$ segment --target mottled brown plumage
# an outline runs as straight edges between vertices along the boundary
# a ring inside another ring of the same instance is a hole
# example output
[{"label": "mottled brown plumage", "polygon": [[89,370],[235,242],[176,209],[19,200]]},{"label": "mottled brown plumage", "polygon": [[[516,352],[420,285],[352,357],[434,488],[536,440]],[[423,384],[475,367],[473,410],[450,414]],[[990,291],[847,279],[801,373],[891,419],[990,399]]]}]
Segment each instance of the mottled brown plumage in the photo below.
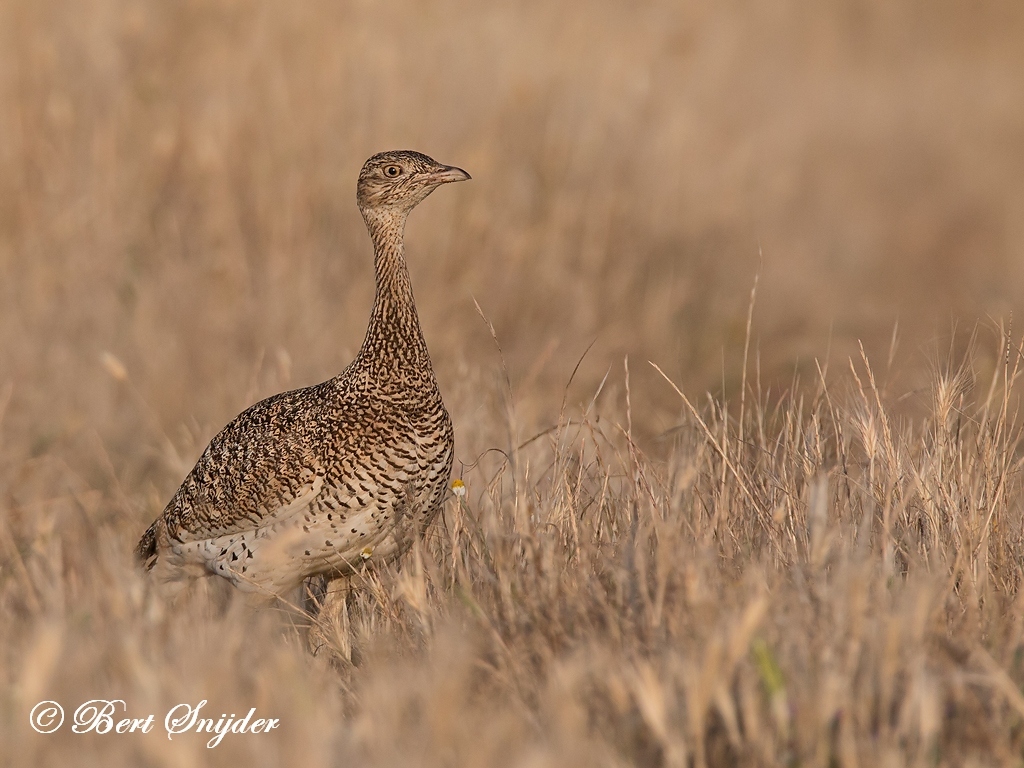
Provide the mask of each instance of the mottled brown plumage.
[{"label": "mottled brown plumage", "polygon": [[403,235],[407,214],[440,184],[471,178],[463,170],[439,164],[421,153],[393,150],[368,159],[358,178],[357,201],[374,245],[376,296],[365,339],[354,361],[339,376],[318,385],[275,395],[246,409],[213,439],[160,516],[142,536],[135,553],[165,582],[212,574],[226,578],[243,590],[282,594],[316,573],[345,575],[364,560],[381,561],[398,557],[437,514],[446,492],[453,459],[454,437],[451,423],[442,401],[418,319],[404,254]]}]

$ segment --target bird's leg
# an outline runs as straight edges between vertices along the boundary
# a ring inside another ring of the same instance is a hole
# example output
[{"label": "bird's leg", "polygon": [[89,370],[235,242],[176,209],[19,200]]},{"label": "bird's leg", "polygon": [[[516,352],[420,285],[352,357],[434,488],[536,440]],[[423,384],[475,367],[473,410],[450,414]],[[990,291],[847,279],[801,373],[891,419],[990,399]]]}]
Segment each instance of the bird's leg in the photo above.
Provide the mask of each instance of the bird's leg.
[{"label": "bird's leg", "polygon": [[312,619],[308,636],[308,644],[311,652],[318,655],[325,647],[331,649],[348,662],[352,660],[349,611],[349,600],[352,590],[352,576],[338,576],[329,580],[311,580],[311,598],[319,604],[319,610],[315,613],[311,613]]}]

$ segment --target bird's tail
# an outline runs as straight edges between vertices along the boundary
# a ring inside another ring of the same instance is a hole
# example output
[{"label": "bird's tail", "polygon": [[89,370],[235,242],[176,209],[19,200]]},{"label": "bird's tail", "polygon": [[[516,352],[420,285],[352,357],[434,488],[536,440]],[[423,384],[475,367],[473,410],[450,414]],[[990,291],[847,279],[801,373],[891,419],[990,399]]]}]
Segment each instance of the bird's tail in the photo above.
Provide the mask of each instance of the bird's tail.
[{"label": "bird's tail", "polygon": [[151,570],[156,562],[157,552],[156,553],[157,546],[156,535],[159,518],[145,531],[135,549],[134,553],[136,557],[144,566],[146,570]]}]

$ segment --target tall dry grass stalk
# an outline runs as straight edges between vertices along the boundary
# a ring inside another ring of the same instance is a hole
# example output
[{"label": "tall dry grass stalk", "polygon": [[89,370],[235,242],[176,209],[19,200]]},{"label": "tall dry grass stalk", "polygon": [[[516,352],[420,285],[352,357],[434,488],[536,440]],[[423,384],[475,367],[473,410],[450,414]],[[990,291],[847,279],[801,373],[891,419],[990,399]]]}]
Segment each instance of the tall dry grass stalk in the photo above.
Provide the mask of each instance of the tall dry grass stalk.
[{"label": "tall dry grass stalk", "polygon": [[[947,328],[1010,315],[1021,297],[1024,232],[1024,12],[1019,2],[920,0],[586,3],[355,2],[12,0],[0,5],[0,759],[9,765],[669,765],[1001,765],[1021,762],[1023,736],[1019,354],[1011,321],[994,342]],[[414,213],[407,234],[418,307],[456,433],[466,496],[450,501],[432,534],[395,569],[361,576],[344,612],[322,618],[315,656],[294,612],[255,608],[213,587],[172,608],[155,599],[128,553],[217,429],[256,398],[333,376],[357,349],[373,297],[372,254],[352,198],[358,166],[376,150],[410,146],[470,170],[475,181]],[[257,710],[284,723],[271,735],[228,737],[213,751],[198,736],[34,734],[27,711],[42,698],[73,706],[96,697],[124,699],[135,717],[206,698],[217,713]],[[746,311],[757,271],[757,312]]]}]

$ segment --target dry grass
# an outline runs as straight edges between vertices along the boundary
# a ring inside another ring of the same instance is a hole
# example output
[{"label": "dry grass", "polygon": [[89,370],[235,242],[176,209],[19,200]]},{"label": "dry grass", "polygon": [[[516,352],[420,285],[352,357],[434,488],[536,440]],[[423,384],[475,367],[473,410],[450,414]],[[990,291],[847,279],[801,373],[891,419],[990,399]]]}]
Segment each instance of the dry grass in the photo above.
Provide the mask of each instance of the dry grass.
[{"label": "dry grass", "polygon": [[[715,765],[1020,765],[1024,747],[1020,350],[1009,316],[1024,288],[1024,12],[1017,2],[916,1],[693,3],[325,3],[13,0],[0,6],[0,743],[0,763],[15,765]],[[255,398],[334,375],[358,348],[373,293],[369,245],[354,205],[354,175],[371,152],[405,145],[469,169],[475,181],[439,192],[414,214],[408,233],[413,282],[470,489],[398,569],[368,575],[314,657],[291,616],[215,593],[170,609],[153,596],[130,560],[131,547],[217,428]],[[95,697],[124,699],[136,717],[207,698],[217,713],[257,709],[284,722],[272,735],[229,737],[212,751],[199,736],[34,734],[27,713],[42,698],[73,706]],[[752,326],[746,310],[757,271],[761,274]],[[493,324],[501,356],[473,301]]]}]

